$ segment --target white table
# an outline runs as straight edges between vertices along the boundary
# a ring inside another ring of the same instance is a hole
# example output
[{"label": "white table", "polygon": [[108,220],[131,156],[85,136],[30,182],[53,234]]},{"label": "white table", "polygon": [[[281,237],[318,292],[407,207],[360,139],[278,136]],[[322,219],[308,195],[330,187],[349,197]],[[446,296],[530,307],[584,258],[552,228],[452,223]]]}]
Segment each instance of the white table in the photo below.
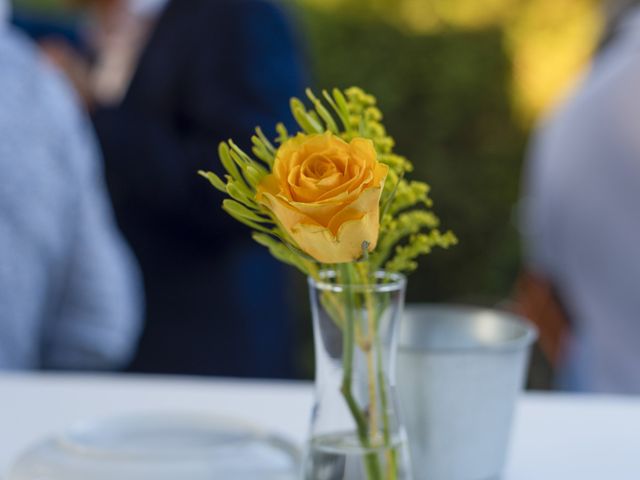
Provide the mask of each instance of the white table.
[{"label": "white table", "polygon": [[[0,475],[21,450],[42,436],[61,430],[77,420],[125,413],[149,411],[208,412],[244,419],[274,430],[299,443],[304,442],[312,399],[312,386],[305,382],[239,381],[164,377],[28,374],[0,374]],[[551,394],[526,394],[521,399],[514,428],[511,454],[503,480],[640,480],[640,398],[601,396],[576,396]]]}]

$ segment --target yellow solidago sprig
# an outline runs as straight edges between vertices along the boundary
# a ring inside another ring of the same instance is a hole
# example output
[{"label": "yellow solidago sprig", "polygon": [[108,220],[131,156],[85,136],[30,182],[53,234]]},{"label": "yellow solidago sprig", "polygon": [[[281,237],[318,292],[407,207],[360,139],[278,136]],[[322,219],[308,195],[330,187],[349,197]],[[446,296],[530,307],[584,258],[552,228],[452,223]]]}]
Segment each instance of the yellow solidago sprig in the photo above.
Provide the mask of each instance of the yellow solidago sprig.
[{"label": "yellow solidago sprig", "polygon": [[272,255],[314,277],[324,266],[368,260],[368,271],[383,269],[392,272],[407,272],[415,269],[417,257],[428,253],[435,247],[445,248],[456,243],[456,237],[450,232],[440,233],[438,217],[433,213],[428,184],[404,178],[414,168],[406,158],[394,153],[395,142],[386,132],[375,97],[353,86],[346,90],[323,91],[320,98],[307,89],[308,106],[298,98],[291,99],[291,108],[300,130],[291,135],[281,123],[277,127],[278,136],[272,143],[258,127],[252,139],[252,153],[246,153],[231,140],[219,144],[219,158],[226,172],[224,179],[212,172],[199,172],[216,188],[229,196],[223,202],[223,210],[252,229],[254,239],[269,249]]}]

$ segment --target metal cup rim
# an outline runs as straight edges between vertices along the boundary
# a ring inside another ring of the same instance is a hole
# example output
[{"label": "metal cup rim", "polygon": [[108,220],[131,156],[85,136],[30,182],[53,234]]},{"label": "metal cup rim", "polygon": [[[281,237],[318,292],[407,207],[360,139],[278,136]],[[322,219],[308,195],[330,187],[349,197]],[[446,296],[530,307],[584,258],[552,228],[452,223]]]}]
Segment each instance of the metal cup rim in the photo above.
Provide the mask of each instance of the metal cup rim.
[{"label": "metal cup rim", "polygon": [[426,310],[434,313],[447,314],[485,315],[498,316],[503,320],[519,326],[523,330],[521,334],[512,338],[508,338],[495,343],[487,344],[478,343],[471,346],[429,346],[423,347],[407,345],[400,340],[398,344],[398,350],[405,352],[428,352],[445,353],[450,352],[476,354],[491,354],[502,352],[522,351],[530,347],[538,339],[538,330],[531,322],[524,317],[515,313],[503,310],[465,305],[426,303],[415,303],[405,306],[405,317],[407,311]]}]

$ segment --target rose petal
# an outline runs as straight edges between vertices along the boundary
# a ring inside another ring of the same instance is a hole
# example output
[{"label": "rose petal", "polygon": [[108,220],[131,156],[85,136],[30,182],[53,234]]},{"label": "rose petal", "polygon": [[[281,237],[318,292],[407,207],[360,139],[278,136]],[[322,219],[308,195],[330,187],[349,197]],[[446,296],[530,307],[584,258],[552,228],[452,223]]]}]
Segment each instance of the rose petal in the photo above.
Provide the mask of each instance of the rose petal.
[{"label": "rose petal", "polygon": [[275,196],[268,192],[264,192],[259,199],[260,203],[270,209],[288,233],[291,233],[291,231],[295,226],[303,223],[309,225],[316,225],[319,227],[324,228],[323,226],[318,224],[315,220],[307,216],[302,212],[291,205],[287,200],[281,196]]},{"label": "rose petal", "polygon": [[283,144],[277,152],[272,174],[266,176],[258,186],[256,199],[268,208],[301,249],[323,263],[340,263],[352,261],[361,256],[362,242],[367,241],[372,250],[377,242],[379,226],[380,196],[389,167],[378,162],[373,142],[367,139],[355,138],[349,144],[328,132],[321,135],[298,135]]},{"label": "rose petal", "polygon": [[291,202],[291,206],[295,208],[308,217],[314,220],[314,222],[325,227],[326,227],[330,221],[340,210],[344,208],[344,200],[337,200],[334,202],[314,203],[310,202]]},{"label": "rose petal", "polygon": [[340,228],[345,222],[360,218],[365,214],[369,212],[375,212],[379,215],[379,204],[382,188],[370,188],[362,192],[351,204],[347,205],[336,213],[326,225],[329,230],[336,236]]},{"label": "rose petal", "polygon": [[361,257],[362,253],[362,243],[367,240],[370,252],[376,247],[379,225],[377,212],[369,212],[356,219],[345,222],[340,228],[336,237],[328,229],[302,223],[292,229],[291,234],[299,247],[318,261],[322,263],[331,264],[351,262]]}]

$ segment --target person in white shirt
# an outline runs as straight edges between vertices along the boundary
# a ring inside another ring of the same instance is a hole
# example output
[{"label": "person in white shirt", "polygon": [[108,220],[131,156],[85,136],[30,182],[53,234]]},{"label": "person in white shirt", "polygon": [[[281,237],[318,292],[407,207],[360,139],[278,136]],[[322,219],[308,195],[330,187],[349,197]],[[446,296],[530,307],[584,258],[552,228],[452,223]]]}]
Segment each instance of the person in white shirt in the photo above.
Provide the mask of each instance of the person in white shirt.
[{"label": "person in white shirt", "polygon": [[640,5],[636,2],[628,2],[606,44],[598,54],[578,87],[566,101],[542,122],[532,142],[525,175],[523,203],[523,221],[528,269],[551,284],[561,301],[568,320],[567,328],[551,327],[557,333],[567,330],[558,359],[558,386],[564,389],[593,392],[640,393]]}]

